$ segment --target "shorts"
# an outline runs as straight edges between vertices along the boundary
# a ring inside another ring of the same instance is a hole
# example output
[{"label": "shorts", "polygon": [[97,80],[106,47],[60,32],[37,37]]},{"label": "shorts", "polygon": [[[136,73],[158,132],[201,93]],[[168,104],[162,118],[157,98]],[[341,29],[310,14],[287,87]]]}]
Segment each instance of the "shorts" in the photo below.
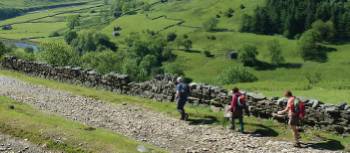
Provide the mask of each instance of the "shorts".
[{"label": "shorts", "polygon": [[299,122],[299,118],[298,117],[293,115],[294,116],[289,117],[289,119],[288,124],[292,126],[298,126]]}]

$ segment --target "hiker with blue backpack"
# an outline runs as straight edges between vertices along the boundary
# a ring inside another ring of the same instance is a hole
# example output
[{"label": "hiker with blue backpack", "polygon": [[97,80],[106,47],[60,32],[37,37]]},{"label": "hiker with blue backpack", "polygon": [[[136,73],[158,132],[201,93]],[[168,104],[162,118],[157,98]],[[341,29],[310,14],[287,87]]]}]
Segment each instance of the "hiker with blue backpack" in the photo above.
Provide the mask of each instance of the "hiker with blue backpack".
[{"label": "hiker with blue backpack", "polygon": [[176,92],[175,98],[177,103],[177,109],[181,116],[180,120],[187,120],[188,118],[188,114],[186,113],[184,108],[190,94],[190,90],[189,87],[184,81],[182,77],[178,77],[177,79]]},{"label": "hiker with blue backpack", "polygon": [[242,94],[236,86],[232,91],[233,92],[232,97],[230,108],[231,113],[232,111],[231,121],[231,125],[230,129],[235,130],[235,120],[237,119],[239,120],[240,128],[240,132],[243,133],[244,133],[244,127],[243,114],[243,110],[245,110],[245,112],[248,116],[250,115],[246,102],[246,98],[245,94]]},{"label": "hiker with blue backpack", "polygon": [[277,115],[282,115],[288,113],[288,119],[289,117],[288,123],[292,130],[294,136],[295,142],[294,146],[297,147],[301,147],[300,140],[301,137],[297,128],[298,125],[305,115],[305,107],[304,102],[303,102],[298,98],[294,96],[293,95],[291,91],[286,91],[285,93],[285,97],[288,98],[288,102],[287,105],[284,110],[280,111],[278,111]]}]

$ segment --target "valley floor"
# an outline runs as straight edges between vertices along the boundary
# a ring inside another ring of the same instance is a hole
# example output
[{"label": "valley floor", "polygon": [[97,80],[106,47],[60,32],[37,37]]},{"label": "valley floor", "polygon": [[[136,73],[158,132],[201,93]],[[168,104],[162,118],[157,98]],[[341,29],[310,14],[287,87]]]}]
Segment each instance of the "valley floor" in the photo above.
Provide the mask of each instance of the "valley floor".
[{"label": "valley floor", "polygon": [[251,135],[244,135],[232,132],[222,127],[205,125],[190,125],[186,122],[179,121],[162,113],[155,112],[138,106],[133,105],[127,102],[120,104],[114,104],[86,97],[74,95],[68,92],[47,88],[43,86],[30,84],[10,77],[0,76],[0,96],[6,96],[19,102],[27,104],[43,112],[56,114],[64,117],[69,120],[74,120],[90,126],[107,129],[142,142],[146,142],[155,146],[163,148],[170,152],[240,152],[310,152],[332,152],[329,151],[313,149],[312,147],[300,149],[292,147],[292,143],[284,141],[277,141],[267,137],[254,137]]}]

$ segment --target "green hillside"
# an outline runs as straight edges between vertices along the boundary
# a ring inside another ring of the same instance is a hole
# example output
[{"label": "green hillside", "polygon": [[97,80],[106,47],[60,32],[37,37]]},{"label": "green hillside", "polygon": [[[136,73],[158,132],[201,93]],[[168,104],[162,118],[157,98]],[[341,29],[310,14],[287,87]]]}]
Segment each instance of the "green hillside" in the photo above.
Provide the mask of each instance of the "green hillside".
[{"label": "green hillside", "polygon": [[[112,39],[122,45],[124,37],[131,32],[140,32],[147,29],[157,31],[165,35],[170,32],[174,32],[179,36],[185,34],[193,41],[193,50],[197,50],[201,52],[185,52],[181,50],[175,50],[177,57],[175,61],[167,64],[173,64],[182,66],[186,75],[198,82],[204,82],[213,84],[217,84],[217,75],[229,67],[236,65],[241,65],[238,61],[227,58],[229,51],[238,51],[244,44],[252,44],[257,46],[259,52],[258,59],[267,62],[269,61],[267,43],[272,40],[277,39],[280,43],[282,47],[283,55],[289,65],[265,70],[248,69],[258,77],[258,81],[251,83],[241,83],[237,85],[245,89],[259,91],[271,96],[281,95],[284,90],[289,89],[294,90],[300,95],[310,97],[316,97],[329,102],[335,102],[348,101],[350,98],[350,89],[348,77],[350,73],[349,64],[350,48],[350,44],[346,43],[339,45],[332,45],[337,51],[328,54],[328,61],[324,63],[312,62],[304,62],[298,54],[297,40],[291,40],[279,35],[270,36],[239,32],[239,28],[242,14],[251,14],[256,7],[260,5],[264,5],[264,1],[247,0],[243,1],[239,0],[220,0],[216,1],[208,0],[193,0],[189,1],[172,1],[153,6],[149,12],[141,12],[135,15],[127,15],[115,20],[103,30],[107,35],[111,35],[114,26],[119,26],[123,29],[120,37],[112,37]],[[218,15],[220,16],[219,20],[218,29],[223,29],[216,32],[206,32],[201,29],[203,22]],[[310,90],[305,75],[310,73],[311,75],[316,73],[321,75],[321,81]],[[234,11],[234,15],[229,18],[223,14],[231,7]],[[173,24],[177,24],[181,19],[184,23],[165,30],[161,29]],[[215,57],[207,57],[202,53],[209,50]],[[207,38],[211,36],[215,36],[216,40],[211,40]],[[225,85],[230,89],[233,85]],[[242,4],[245,8],[243,9],[239,8]]]}]

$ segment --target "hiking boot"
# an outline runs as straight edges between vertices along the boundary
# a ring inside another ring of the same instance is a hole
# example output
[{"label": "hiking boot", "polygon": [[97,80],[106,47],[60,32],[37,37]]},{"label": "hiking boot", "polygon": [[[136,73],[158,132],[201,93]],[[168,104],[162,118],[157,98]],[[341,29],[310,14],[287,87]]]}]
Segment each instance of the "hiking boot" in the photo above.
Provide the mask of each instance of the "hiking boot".
[{"label": "hiking boot", "polygon": [[231,125],[229,125],[228,128],[230,130],[235,130],[235,126]]},{"label": "hiking boot", "polygon": [[301,146],[300,142],[298,142],[293,145],[293,146],[297,148],[301,148]]},{"label": "hiking boot", "polygon": [[184,119],[186,122],[189,118],[189,116],[186,112]]}]

